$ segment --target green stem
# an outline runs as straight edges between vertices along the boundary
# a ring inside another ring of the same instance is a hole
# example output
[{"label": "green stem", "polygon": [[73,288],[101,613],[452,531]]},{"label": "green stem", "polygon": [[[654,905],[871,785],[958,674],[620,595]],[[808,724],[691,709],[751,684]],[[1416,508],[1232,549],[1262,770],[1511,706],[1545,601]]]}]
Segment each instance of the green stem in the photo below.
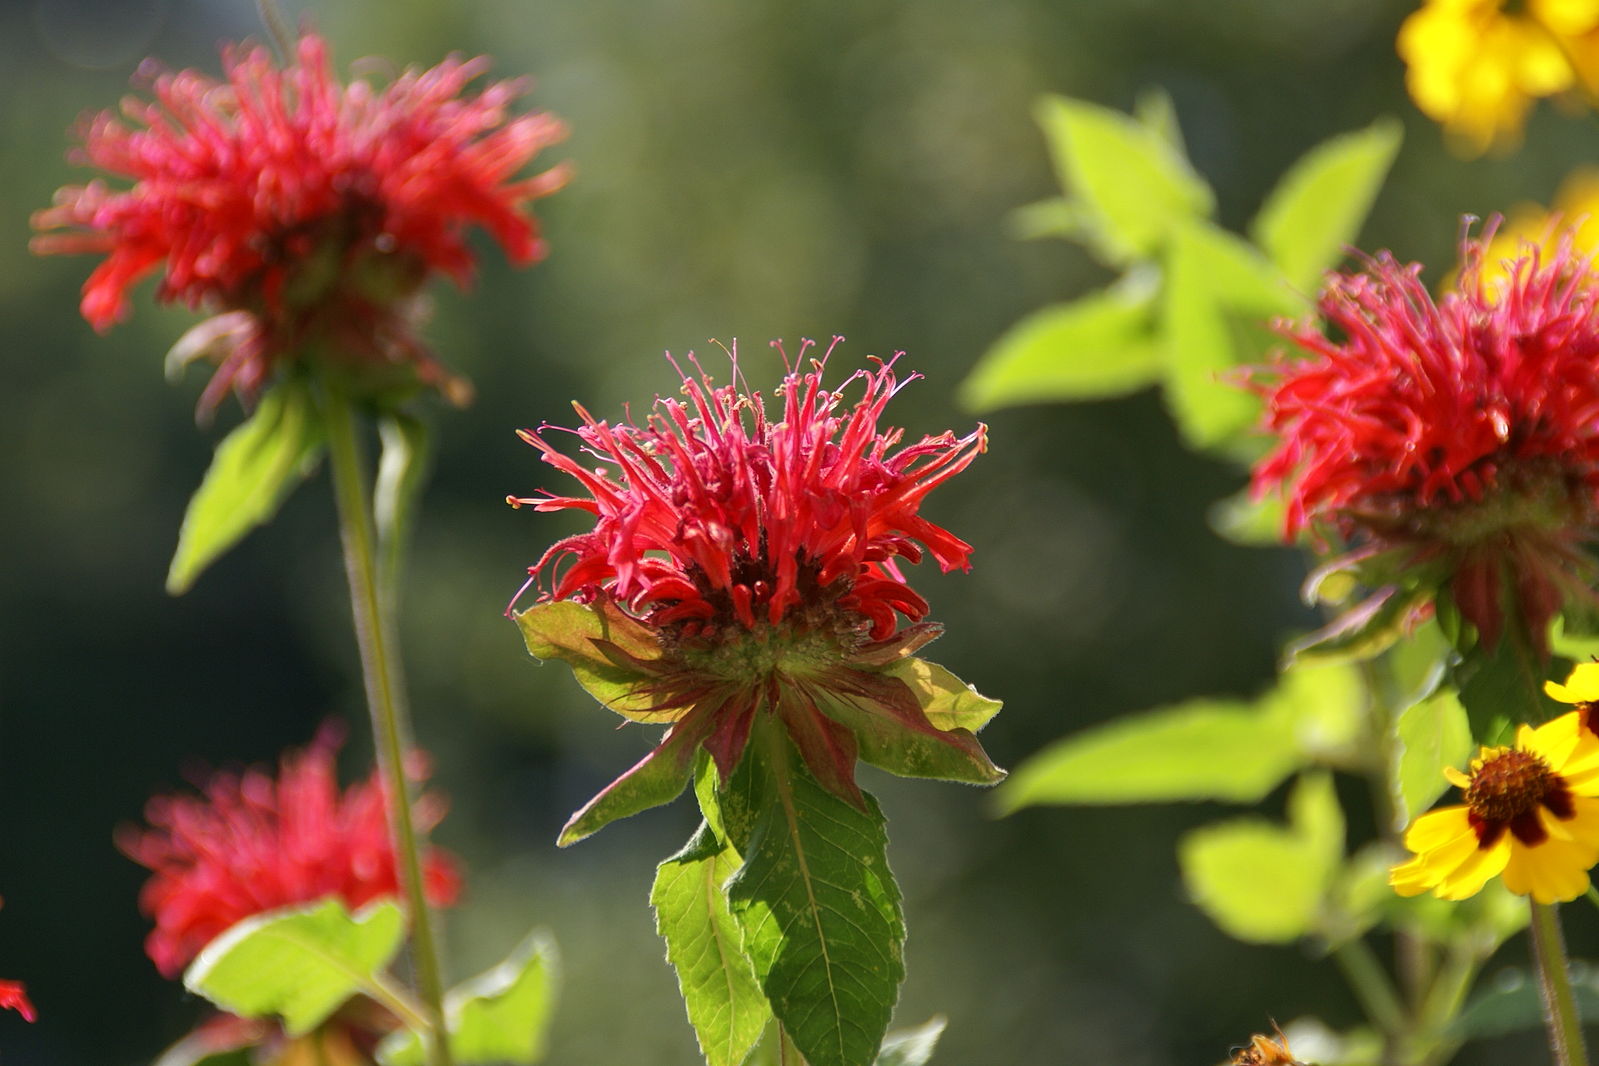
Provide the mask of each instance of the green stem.
[{"label": "green stem", "polygon": [[806,1066],[804,1058],[799,1052],[786,1030],[779,1022],[778,1031],[780,1036],[779,1053],[779,1066]]},{"label": "green stem", "polygon": [[1570,981],[1562,936],[1555,906],[1530,902],[1531,912],[1531,935],[1553,1056],[1556,1066],[1586,1066],[1587,1062],[1580,1022]]},{"label": "green stem", "polygon": [[1346,941],[1333,950],[1333,957],[1345,975],[1368,1017],[1379,1030],[1388,1033],[1397,1033],[1405,1027],[1405,1012],[1394,986],[1369,946],[1358,937]]},{"label": "green stem", "polygon": [[407,1027],[418,1032],[426,1032],[430,1026],[425,1009],[410,996],[407,990],[387,974],[380,973],[374,975],[364,983],[363,990],[370,998],[386,1007]]},{"label": "green stem", "polygon": [[349,401],[330,387],[324,387],[320,395],[353,613],[353,619],[380,770],[387,785],[390,823],[413,929],[413,952],[426,1025],[424,1030],[430,1066],[453,1066],[443,1021],[443,983],[431,911],[426,899],[422,873],[420,836],[414,823],[412,787],[405,770],[405,754],[411,747],[408,725],[402,716],[395,680],[399,673],[389,650],[394,643],[377,584],[372,513]]}]

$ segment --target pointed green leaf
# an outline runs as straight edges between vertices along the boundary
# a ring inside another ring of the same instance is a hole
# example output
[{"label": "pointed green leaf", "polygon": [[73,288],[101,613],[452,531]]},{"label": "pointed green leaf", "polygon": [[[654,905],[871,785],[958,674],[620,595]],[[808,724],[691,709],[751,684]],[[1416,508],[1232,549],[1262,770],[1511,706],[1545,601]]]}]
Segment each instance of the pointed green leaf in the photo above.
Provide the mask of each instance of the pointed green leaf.
[{"label": "pointed green leaf", "polygon": [[1141,283],[1135,286],[1121,285],[1029,314],[1004,333],[987,351],[961,387],[962,402],[971,409],[982,411],[1013,404],[1100,399],[1123,395],[1148,386],[1160,379],[1162,352],[1155,333],[1154,286]]},{"label": "pointed green leaf", "polygon": [[1251,489],[1246,488],[1211,505],[1207,515],[1207,521],[1212,530],[1234,544],[1251,547],[1276,547],[1284,544],[1284,501],[1278,493],[1271,493],[1256,500]]},{"label": "pointed green leaf", "polygon": [[888,1033],[873,1066],[924,1066],[931,1061],[938,1042],[947,1024],[947,1019],[941,1015],[936,1015],[920,1026]]},{"label": "pointed green leaf", "polygon": [[1571,709],[1545,695],[1546,665],[1536,652],[1518,637],[1517,626],[1508,625],[1498,644],[1492,651],[1485,651],[1480,642],[1473,645],[1454,668],[1453,677],[1461,702],[1467,713],[1473,737],[1483,745],[1509,743],[1518,723],[1540,724]]},{"label": "pointed green leaf", "polygon": [[1001,710],[1002,702],[983,696],[944,667],[926,660],[912,657],[900,660],[880,671],[886,675],[898,678],[909,686],[930,722],[938,729],[949,730],[961,728],[977,733]]},{"label": "pointed green leaf", "polygon": [[1055,197],[1016,208],[1006,217],[1006,229],[1012,237],[1022,240],[1034,240],[1042,238],[1061,238],[1083,243],[1090,239],[1092,224],[1087,212],[1080,204],[1062,197]]},{"label": "pointed green leaf", "polygon": [[680,990],[691,1023],[708,1066],[741,1066],[757,1043],[772,1015],[749,958],[742,951],[742,932],[731,912],[724,886],[741,865],[737,852],[719,839],[708,823],[704,823],[685,849],[659,866],[650,899],[656,913],[657,930],[667,943],[667,956],[677,973]]},{"label": "pointed green leaf", "polygon": [[[488,1066],[504,1062],[525,1066],[543,1060],[554,1008],[559,966],[555,943],[545,934],[535,930],[503,962],[447,992],[444,1005],[446,1024],[453,1061],[459,1066]],[[386,1038],[377,1051],[382,1066],[423,1066],[428,1061],[420,1033],[404,1029]]]},{"label": "pointed green leaf", "polygon": [[353,915],[335,897],[313,904],[268,912],[240,921],[206,946],[184,973],[184,986],[230,1012],[247,1018],[279,1014],[290,1036],[306,1033],[327,1018],[355,993],[373,985],[373,978],[395,957],[405,937],[404,912],[391,900],[374,901]]},{"label": "pointed green leaf", "polygon": [[380,547],[382,587],[391,594],[397,591],[403,554],[409,542],[412,521],[424,479],[430,442],[429,426],[419,418],[394,411],[385,411],[379,417],[378,426],[382,449],[374,490],[373,505],[376,531]]},{"label": "pointed green leaf", "polygon": [[1356,669],[1342,664],[1294,664],[1282,671],[1276,686],[1264,693],[1256,703],[1262,714],[1287,725],[1305,762],[1342,763],[1361,760],[1365,756],[1364,744],[1370,699],[1365,683]]},{"label": "pointed green leaf", "polygon": [[1449,785],[1442,772],[1447,767],[1463,767],[1473,752],[1471,731],[1466,711],[1453,691],[1446,689],[1409,707],[1401,714],[1397,726],[1402,752],[1396,766],[1395,788],[1401,801],[1400,822],[1405,825],[1430,807]]},{"label": "pointed green leaf", "polygon": [[662,743],[593,798],[569,819],[558,837],[558,846],[565,847],[587,837],[612,822],[670,802],[684,791],[692,774],[695,752],[701,737],[674,727]]},{"label": "pointed green leaf", "polygon": [[1293,723],[1280,715],[1265,714],[1241,701],[1198,699],[1120,719],[1056,742],[1022,764],[998,791],[1000,810],[1006,814],[1032,804],[1103,804],[1210,799],[1244,803],[1258,802],[1299,765],[1300,757]]},{"label": "pointed green leaf", "polygon": [[776,1016],[810,1066],[870,1066],[879,1051],[904,974],[903,949],[905,934],[899,891],[887,863],[885,822],[875,801],[867,794],[865,812],[817,785],[789,750],[787,771],[777,774],[761,760],[761,809],[743,866],[727,886],[732,909],[744,933],[744,946]]},{"label": "pointed green leaf", "polygon": [[1322,773],[1303,777],[1290,796],[1288,828],[1254,817],[1235,819],[1189,832],[1180,843],[1179,858],[1185,884],[1195,903],[1223,930],[1238,939],[1261,943],[1285,943],[1316,930],[1323,899],[1341,860],[1344,830],[1342,814],[1330,777]]},{"label": "pointed green leaf", "polygon": [[166,583],[167,592],[176,595],[186,592],[205,569],[253,529],[269,521],[298,480],[307,474],[320,454],[322,439],[310,394],[301,382],[286,381],[262,396],[253,414],[236,428],[216,447],[212,463],[186,509]]},{"label": "pointed green leaf", "polygon": [[1319,289],[1322,274],[1338,261],[1346,247],[1354,244],[1402,141],[1402,125],[1386,117],[1364,129],[1331,138],[1307,153],[1287,172],[1267,200],[1251,226],[1251,236],[1283,272],[1292,286],[1310,294]]},{"label": "pointed green leaf", "polygon": [[658,707],[659,699],[648,687],[655,678],[648,665],[661,656],[661,649],[652,632],[621,610],[614,602],[607,599],[592,604],[558,601],[538,604],[514,615],[530,654],[542,660],[557,659],[567,662],[580,684],[604,706],[632,720],[657,723],[673,721],[680,709]]},{"label": "pointed green leaf", "polygon": [[1167,134],[1120,112],[1061,96],[1044,96],[1034,111],[1044,132],[1056,171],[1065,191],[1085,208],[1093,222],[1095,252],[1115,266],[1152,255],[1165,241],[1172,228],[1183,220],[1207,216],[1214,210],[1214,196]]},{"label": "pointed green leaf", "polygon": [[[1453,1039],[1464,1040],[1502,1036],[1540,1027],[1546,1023],[1543,1001],[1537,978],[1518,968],[1508,968],[1495,974],[1483,990],[1477,993],[1449,1027],[1449,1034]],[[1599,1023],[1599,972],[1588,966],[1573,965],[1571,976],[1572,990],[1579,1017],[1587,1024]]]},{"label": "pointed green leaf", "polygon": [[1243,448],[1240,438],[1255,425],[1260,401],[1236,379],[1239,367],[1263,363],[1278,339],[1269,331],[1272,319],[1302,311],[1304,304],[1284,282],[1281,274],[1250,245],[1233,234],[1198,220],[1175,226],[1169,250],[1162,312],[1167,374],[1164,394],[1183,436],[1196,448]]},{"label": "pointed green leaf", "polygon": [[[1403,589],[1396,586],[1386,586],[1374,592],[1358,604],[1344,609],[1326,626],[1291,642],[1285,650],[1285,661],[1289,663],[1353,663],[1370,659],[1388,650],[1408,634],[1424,611],[1430,596],[1426,588]],[[1329,586],[1343,581],[1343,575],[1335,575],[1329,579]]]}]

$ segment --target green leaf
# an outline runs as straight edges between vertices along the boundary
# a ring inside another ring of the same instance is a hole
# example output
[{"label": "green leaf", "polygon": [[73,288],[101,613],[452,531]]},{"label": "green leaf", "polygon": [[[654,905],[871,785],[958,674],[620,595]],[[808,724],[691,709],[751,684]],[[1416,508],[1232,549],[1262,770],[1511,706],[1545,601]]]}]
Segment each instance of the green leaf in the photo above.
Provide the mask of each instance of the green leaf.
[{"label": "green leaf", "polygon": [[1154,331],[1154,287],[1142,281],[1135,285],[1120,285],[1029,314],[1005,332],[987,351],[961,387],[962,403],[979,411],[1014,404],[1099,399],[1123,395],[1154,384],[1160,377],[1162,352]]},{"label": "green leaf", "polygon": [[382,448],[374,490],[373,508],[381,559],[381,587],[391,594],[397,591],[403,554],[409,542],[411,525],[424,480],[430,441],[428,425],[420,419],[395,411],[385,411],[379,416],[378,427]]},{"label": "green leaf", "polygon": [[1295,288],[1308,293],[1319,290],[1322,274],[1340,259],[1344,249],[1354,243],[1403,140],[1401,124],[1386,117],[1364,129],[1331,138],[1307,153],[1284,175],[1252,223],[1251,236],[1281,270]]},{"label": "green leaf", "polygon": [[290,379],[263,395],[254,413],[218,444],[211,464],[187,508],[166,582],[167,591],[175,596],[188,591],[200,574],[212,563],[256,527],[270,520],[298,479],[305,477],[321,453],[322,437],[309,391],[299,382]]},{"label": "green leaf", "polygon": [[206,946],[184,973],[184,986],[230,1012],[245,1017],[281,1016],[288,1035],[297,1036],[315,1028],[354,994],[372,986],[375,977],[394,958],[404,940],[406,927],[403,911],[391,900],[377,900],[351,915],[340,900],[331,897],[318,903],[263,913],[237,923]]},{"label": "green leaf", "polygon": [[1113,265],[1123,265],[1155,253],[1178,222],[1208,215],[1214,210],[1214,196],[1167,134],[1120,112],[1061,96],[1044,96],[1034,110],[1045,135],[1056,172],[1066,192],[1082,205],[1092,224],[1094,251]]},{"label": "green leaf", "polygon": [[1453,691],[1446,689],[1407,708],[1400,716],[1397,729],[1402,748],[1396,768],[1397,779],[1395,785],[1402,807],[1399,813],[1401,825],[1408,823],[1431,806],[1449,785],[1442,773],[1445,767],[1462,767],[1473,752],[1472,735],[1466,711]]},{"label": "green leaf", "polygon": [[744,933],[744,945],[776,1017],[810,1066],[870,1066],[881,1044],[904,976],[903,949],[905,934],[899,891],[887,862],[885,822],[875,801],[865,794],[865,812],[822,788],[806,773],[784,739],[781,769],[763,760],[778,745],[768,744],[745,760],[758,762],[759,815],[742,867],[727,886],[732,909]]},{"label": "green leaf", "polygon": [[1239,438],[1256,423],[1259,399],[1233,378],[1239,367],[1263,363],[1277,340],[1268,327],[1274,318],[1303,310],[1303,302],[1290,290],[1277,270],[1243,239],[1199,220],[1175,226],[1169,248],[1162,315],[1166,349],[1165,397],[1183,435],[1195,448],[1243,448]]},{"label": "green leaf", "polygon": [[[1518,968],[1508,968],[1493,976],[1486,989],[1478,993],[1455,1019],[1449,1030],[1450,1037],[1461,1040],[1501,1036],[1543,1026],[1546,1020],[1537,978]],[[1591,966],[1574,960],[1571,966],[1571,984],[1579,1016],[1588,1025],[1599,1021],[1599,974]]]},{"label": "green leaf", "polygon": [[1199,699],[1123,718],[1058,741],[1022,764],[997,791],[1000,810],[1005,814],[1033,804],[1102,804],[1210,799],[1244,803],[1258,802],[1299,765],[1300,757],[1293,723],[1280,715],[1262,714],[1258,708],[1240,701]]},{"label": "green leaf", "polygon": [[923,712],[934,727],[943,730],[965,729],[975,733],[983,728],[1002,708],[1001,702],[983,696],[944,667],[923,659],[911,657],[897,661],[881,671],[885,675],[896,677],[910,687]]},{"label": "green leaf", "polygon": [[660,708],[659,697],[650,687],[655,678],[651,664],[661,656],[661,648],[653,633],[607,599],[588,605],[567,601],[544,602],[514,615],[529,653],[542,660],[559,659],[568,663],[579,683],[604,706],[635,721],[665,723],[678,718],[681,708]]},{"label": "green leaf", "polygon": [[[487,1066],[501,1062],[528,1066],[543,1059],[554,1008],[559,966],[556,947],[546,934],[535,930],[503,962],[447,992],[444,1005],[446,1025],[454,1062],[459,1066]],[[405,1029],[386,1038],[377,1051],[382,1066],[424,1066],[427,1058],[421,1034]]]},{"label": "green leaf", "polygon": [[1083,243],[1090,239],[1092,224],[1088,214],[1080,204],[1062,197],[1055,197],[1017,208],[1010,212],[1006,220],[1007,230],[1012,237],[1022,240],[1034,240],[1044,238],[1061,238]]},{"label": "green leaf", "polygon": [[674,727],[663,742],[571,816],[558,837],[557,846],[565,847],[585,838],[612,822],[670,802],[684,791],[692,774],[695,754],[702,736]]},{"label": "green leaf", "polygon": [[924,1066],[931,1061],[938,1042],[947,1024],[947,1019],[941,1015],[936,1015],[920,1026],[892,1032],[885,1037],[874,1066]]},{"label": "green leaf", "polygon": [[1218,534],[1234,544],[1251,547],[1278,547],[1284,544],[1284,519],[1285,505],[1280,493],[1270,493],[1259,499],[1254,499],[1252,489],[1246,488],[1211,505],[1207,515],[1208,524]]},{"label": "green leaf", "polygon": [[1364,739],[1369,697],[1365,683],[1356,669],[1340,664],[1300,664],[1284,668],[1276,685],[1259,698],[1258,705],[1263,715],[1286,726],[1293,733],[1296,748],[1307,761],[1339,763],[1358,759]]},{"label": "green leaf", "polygon": [[1223,931],[1241,940],[1260,943],[1287,943],[1316,929],[1323,899],[1340,864],[1344,829],[1342,813],[1329,775],[1317,774],[1304,776],[1289,797],[1289,828],[1255,817],[1237,819],[1191,831],[1180,841],[1179,859],[1184,881],[1193,900]]},{"label": "green leaf", "polygon": [[[1353,607],[1344,609],[1325,627],[1291,642],[1284,651],[1287,663],[1350,663],[1368,660],[1390,649],[1412,630],[1431,596],[1426,588],[1403,589],[1395,586],[1384,586]],[[1341,584],[1341,574],[1334,580]]]},{"label": "green leaf", "polygon": [[1518,637],[1518,626],[1507,625],[1498,645],[1491,651],[1485,651],[1479,641],[1467,651],[1452,673],[1461,701],[1468,715],[1473,737],[1483,745],[1508,743],[1518,723],[1540,724],[1571,708],[1552,700],[1544,693],[1545,665],[1537,653]]},{"label": "green leaf", "polygon": [[659,865],[650,900],[656,912],[657,930],[667,943],[667,956],[677,973],[680,990],[691,1023],[708,1066],[738,1066],[746,1060],[772,1016],[751,962],[742,949],[742,930],[732,914],[724,886],[741,865],[737,852],[719,839],[708,823],[704,823],[682,852]]}]

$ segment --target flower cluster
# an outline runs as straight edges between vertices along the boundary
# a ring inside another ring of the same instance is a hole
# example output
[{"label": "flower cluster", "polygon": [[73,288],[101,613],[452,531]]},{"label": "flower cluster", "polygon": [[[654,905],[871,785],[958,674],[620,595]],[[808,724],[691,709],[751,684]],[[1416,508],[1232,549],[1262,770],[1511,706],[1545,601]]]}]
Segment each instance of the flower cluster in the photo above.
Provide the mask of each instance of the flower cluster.
[{"label": "flower cluster", "polygon": [[1367,261],[1365,272],[1332,276],[1319,301],[1322,322],[1285,327],[1286,334],[1309,358],[1282,357],[1253,377],[1266,402],[1265,426],[1278,441],[1253,472],[1256,495],[1279,489],[1287,496],[1285,534],[1291,538],[1306,527],[1355,543],[1366,558],[1381,556],[1448,590],[1454,603],[1491,649],[1510,617],[1542,649],[1548,622],[1593,572],[1583,547],[1599,516],[1599,278],[1566,234],[1548,251],[1527,247],[1495,277],[1484,271],[1486,238],[1466,242],[1457,287],[1435,302],[1421,281],[1419,264],[1401,265],[1387,252]]},{"label": "flower cluster", "polygon": [[361,80],[343,85],[333,73],[325,41],[309,32],[299,39],[294,64],[280,70],[265,47],[227,46],[221,83],[196,71],[153,74],[154,102],[127,100],[122,115],[104,112],[83,122],[77,160],[133,182],[120,191],[99,181],[60,189],[54,206],[34,215],[35,228],[50,231],[32,245],[40,253],[104,253],[85,285],[81,312],[99,330],[126,315],[129,288],[145,275],[163,270],[157,298],[215,312],[174,347],[173,359],[213,358],[220,366],[199,402],[202,413],[213,409],[231,387],[248,400],[268,384],[281,364],[314,357],[351,367],[370,391],[419,383],[464,399],[466,386],[438,366],[416,335],[419,289],[434,271],[466,283],[475,262],[464,236],[472,224],[488,230],[517,265],[537,261],[545,252],[535,222],[522,205],[563,185],[563,167],[517,181],[515,176],[539,151],[565,135],[560,121],[541,113],[507,116],[521,83],[496,82],[475,95],[462,95],[487,62],[451,57],[429,71],[407,70],[382,89]]},{"label": "flower cluster", "polygon": [[[577,480],[587,494],[509,499],[544,512],[575,510],[594,515],[594,529],[556,542],[530,570],[529,584],[545,582],[544,604],[520,615],[526,629],[551,600],[589,605],[604,619],[605,639],[582,642],[632,678],[629,700],[606,702],[636,720],[676,723],[657,751],[629,774],[641,774],[653,759],[669,760],[683,776],[698,746],[712,754],[724,780],[738,764],[758,714],[778,718],[814,777],[830,790],[860,804],[852,770],[858,756],[889,764],[895,736],[911,736],[953,748],[971,768],[962,779],[997,780],[998,774],[967,730],[934,727],[906,684],[881,672],[937,635],[924,619],[929,606],[906,582],[898,564],[931,556],[945,571],[969,566],[970,545],[918,513],[929,493],[965,468],[986,445],[984,426],[961,438],[948,431],[901,447],[902,431],[881,425],[885,405],[901,386],[891,361],[855,374],[836,390],[822,386],[826,356],[805,373],[790,371],[779,388],[780,414],[774,418],[760,393],[684,375],[684,398],[661,400],[644,425],[598,422],[579,406],[584,424],[574,432],[600,465],[584,465],[556,449],[546,430],[521,434],[550,464]],[[857,383],[863,395],[847,408],[844,391]]]},{"label": "flower cluster", "polygon": [[1423,814],[1407,829],[1405,844],[1415,857],[1393,868],[1389,881],[1400,894],[1410,896],[1430,890],[1441,898],[1459,900],[1476,894],[1492,877],[1501,876],[1507,889],[1545,904],[1573,900],[1589,889],[1589,871],[1599,860],[1599,739],[1592,726],[1593,701],[1599,698],[1599,663],[1578,666],[1566,685],[1547,684],[1550,696],[1579,707],[1537,728],[1521,725],[1514,746],[1483,747],[1471,763],[1469,774],[1450,768],[1444,773],[1463,792],[1464,803]]},{"label": "flower cluster", "polygon": [[[376,775],[340,794],[335,768],[339,734],[326,726],[307,749],[284,754],[277,779],[260,770],[218,774],[205,786],[203,796],[181,794],[152,798],[145,812],[150,828],[121,831],[117,844],[126,855],[154,872],[141,891],[140,908],[156,922],[146,942],[146,951],[164,976],[175,976],[214,938],[241,920],[267,911],[336,895],[352,910],[375,899],[402,896],[386,812],[386,791]],[[451,905],[459,894],[460,880],[453,859],[436,848],[425,857],[424,878],[428,898],[437,905]],[[443,804],[435,797],[423,797],[415,811],[419,825],[431,828],[443,815]],[[412,776],[421,776],[425,762],[418,757]]]},{"label": "flower cluster", "polygon": [[1407,65],[1407,86],[1419,109],[1444,125],[1463,150],[1474,154],[1516,140],[1533,99],[1583,90],[1591,96],[1599,85],[1599,3],[1594,0],[1529,0],[1524,4],[1512,4],[1506,0],[1427,0],[1404,22],[1396,46]]}]

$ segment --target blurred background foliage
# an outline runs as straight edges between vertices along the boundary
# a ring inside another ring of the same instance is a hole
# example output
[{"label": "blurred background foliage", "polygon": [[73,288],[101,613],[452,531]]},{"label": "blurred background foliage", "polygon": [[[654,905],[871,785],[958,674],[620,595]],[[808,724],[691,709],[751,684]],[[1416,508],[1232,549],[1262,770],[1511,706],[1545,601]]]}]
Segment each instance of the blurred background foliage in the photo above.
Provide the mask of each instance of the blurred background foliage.
[{"label": "blurred background foliage", "polygon": [[[844,334],[839,375],[867,355],[907,350],[902,366],[927,375],[898,398],[893,415],[912,435],[971,425],[955,391],[980,354],[1022,314],[1110,280],[1079,247],[1010,237],[1008,212],[1057,192],[1032,107],[1042,92],[1065,93],[1124,110],[1150,85],[1170,92],[1194,165],[1218,192],[1220,222],[1237,231],[1290,162],[1327,137],[1396,114],[1407,137],[1361,242],[1448,269],[1462,216],[1550,201],[1564,176],[1599,149],[1593,121],[1539,108],[1516,155],[1461,162],[1405,97],[1393,36],[1410,5],[1392,0],[1127,0],[1116,5],[1060,0],[590,0],[531,5],[505,0],[324,0],[301,8],[332,43],[339,63],[433,64],[448,50],[493,55],[495,76],[533,75],[530,103],[567,119],[573,185],[538,206],[553,252],[533,271],[509,271],[489,248],[474,292],[438,288],[433,343],[479,390],[468,413],[437,412],[438,448],[405,592],[403,625],[419,733],[453,808],[437,835],[469,868],[469,902],[447,925],[453,975],[463,977],[500,957],[534,922],[554,929],[567,963],[552,1063],[693,1063],[697,1053],[645,901],[653,870],[693,829],[689,803],[639,816],[567,851],[552,845],[565,816],[653,743],[650,730],[616,728],[561,668],[536,666],[501,611],[541,549],[570,527],[501,502],[554,482],[513,429],[572,420],[572,398],[604,418],[675,387],[664,349],[726,368],[711,339],[737,340],[751,381],[774,381],[781,363],[765,342]],[[364,715],[325,473],[293,495],[283,514],[174,600],[161,589],[184,505],[237,407],[200,432],[191,419],[201,374],[169,388],[160,357],[192,318],[141,301],[132,319],[101,339],[75,312],[89,259],[29,257],[27,215],[85,173],[63,162],[76,116],[116,103],[142,58],[217,71],[217,42],[261,33],[248,0],[8,0],[0,10],[0,361],[0,499],[0,781],[0,974],[27,980],[43,1016],[34,1027],[0,1017],[0,1045],[10,1066],[144,1064],[203,1010],[144,959],[135,897],[144,872],[114,851],[114,827],[138,819],[144,800],[212,766],[271,761],[327,718]],[[972,573],[916,577],[948,632],[930,656],[1007,705],[983,742],[1007,766],[1078,727],[1194,695],[1251,695],[1267,685],[1280,641],[1314,622],[1295,597],[1304,566],[1295,552],[1232,547],[1206,528],[1206,507],[1242,484],[1238,470],[1184,451],[1157,396],[1147,391],[1110,403],[1006,409],[992,415],[992,451],[930,501],[930,515],[977,546]],[[1233,943],[1182,897],[1173,842],[1223,807],[1035,809],[998,821],[984,793],[862,771],[885,805],[911,933],[899,1025],[950,1015],[939,1063],[1214,1063],[1272,1016],[1352,1024],[1359,1015],[1332,967],[1300,950]],[[1538,1034],[1472,1047],[1459,1062],[1490,1062],[1540,1045]],[[1569,929],[1578,956],[1599,934],[1589,913]],[[357,740],[346,755],[352,777],[367,755]]]}]

